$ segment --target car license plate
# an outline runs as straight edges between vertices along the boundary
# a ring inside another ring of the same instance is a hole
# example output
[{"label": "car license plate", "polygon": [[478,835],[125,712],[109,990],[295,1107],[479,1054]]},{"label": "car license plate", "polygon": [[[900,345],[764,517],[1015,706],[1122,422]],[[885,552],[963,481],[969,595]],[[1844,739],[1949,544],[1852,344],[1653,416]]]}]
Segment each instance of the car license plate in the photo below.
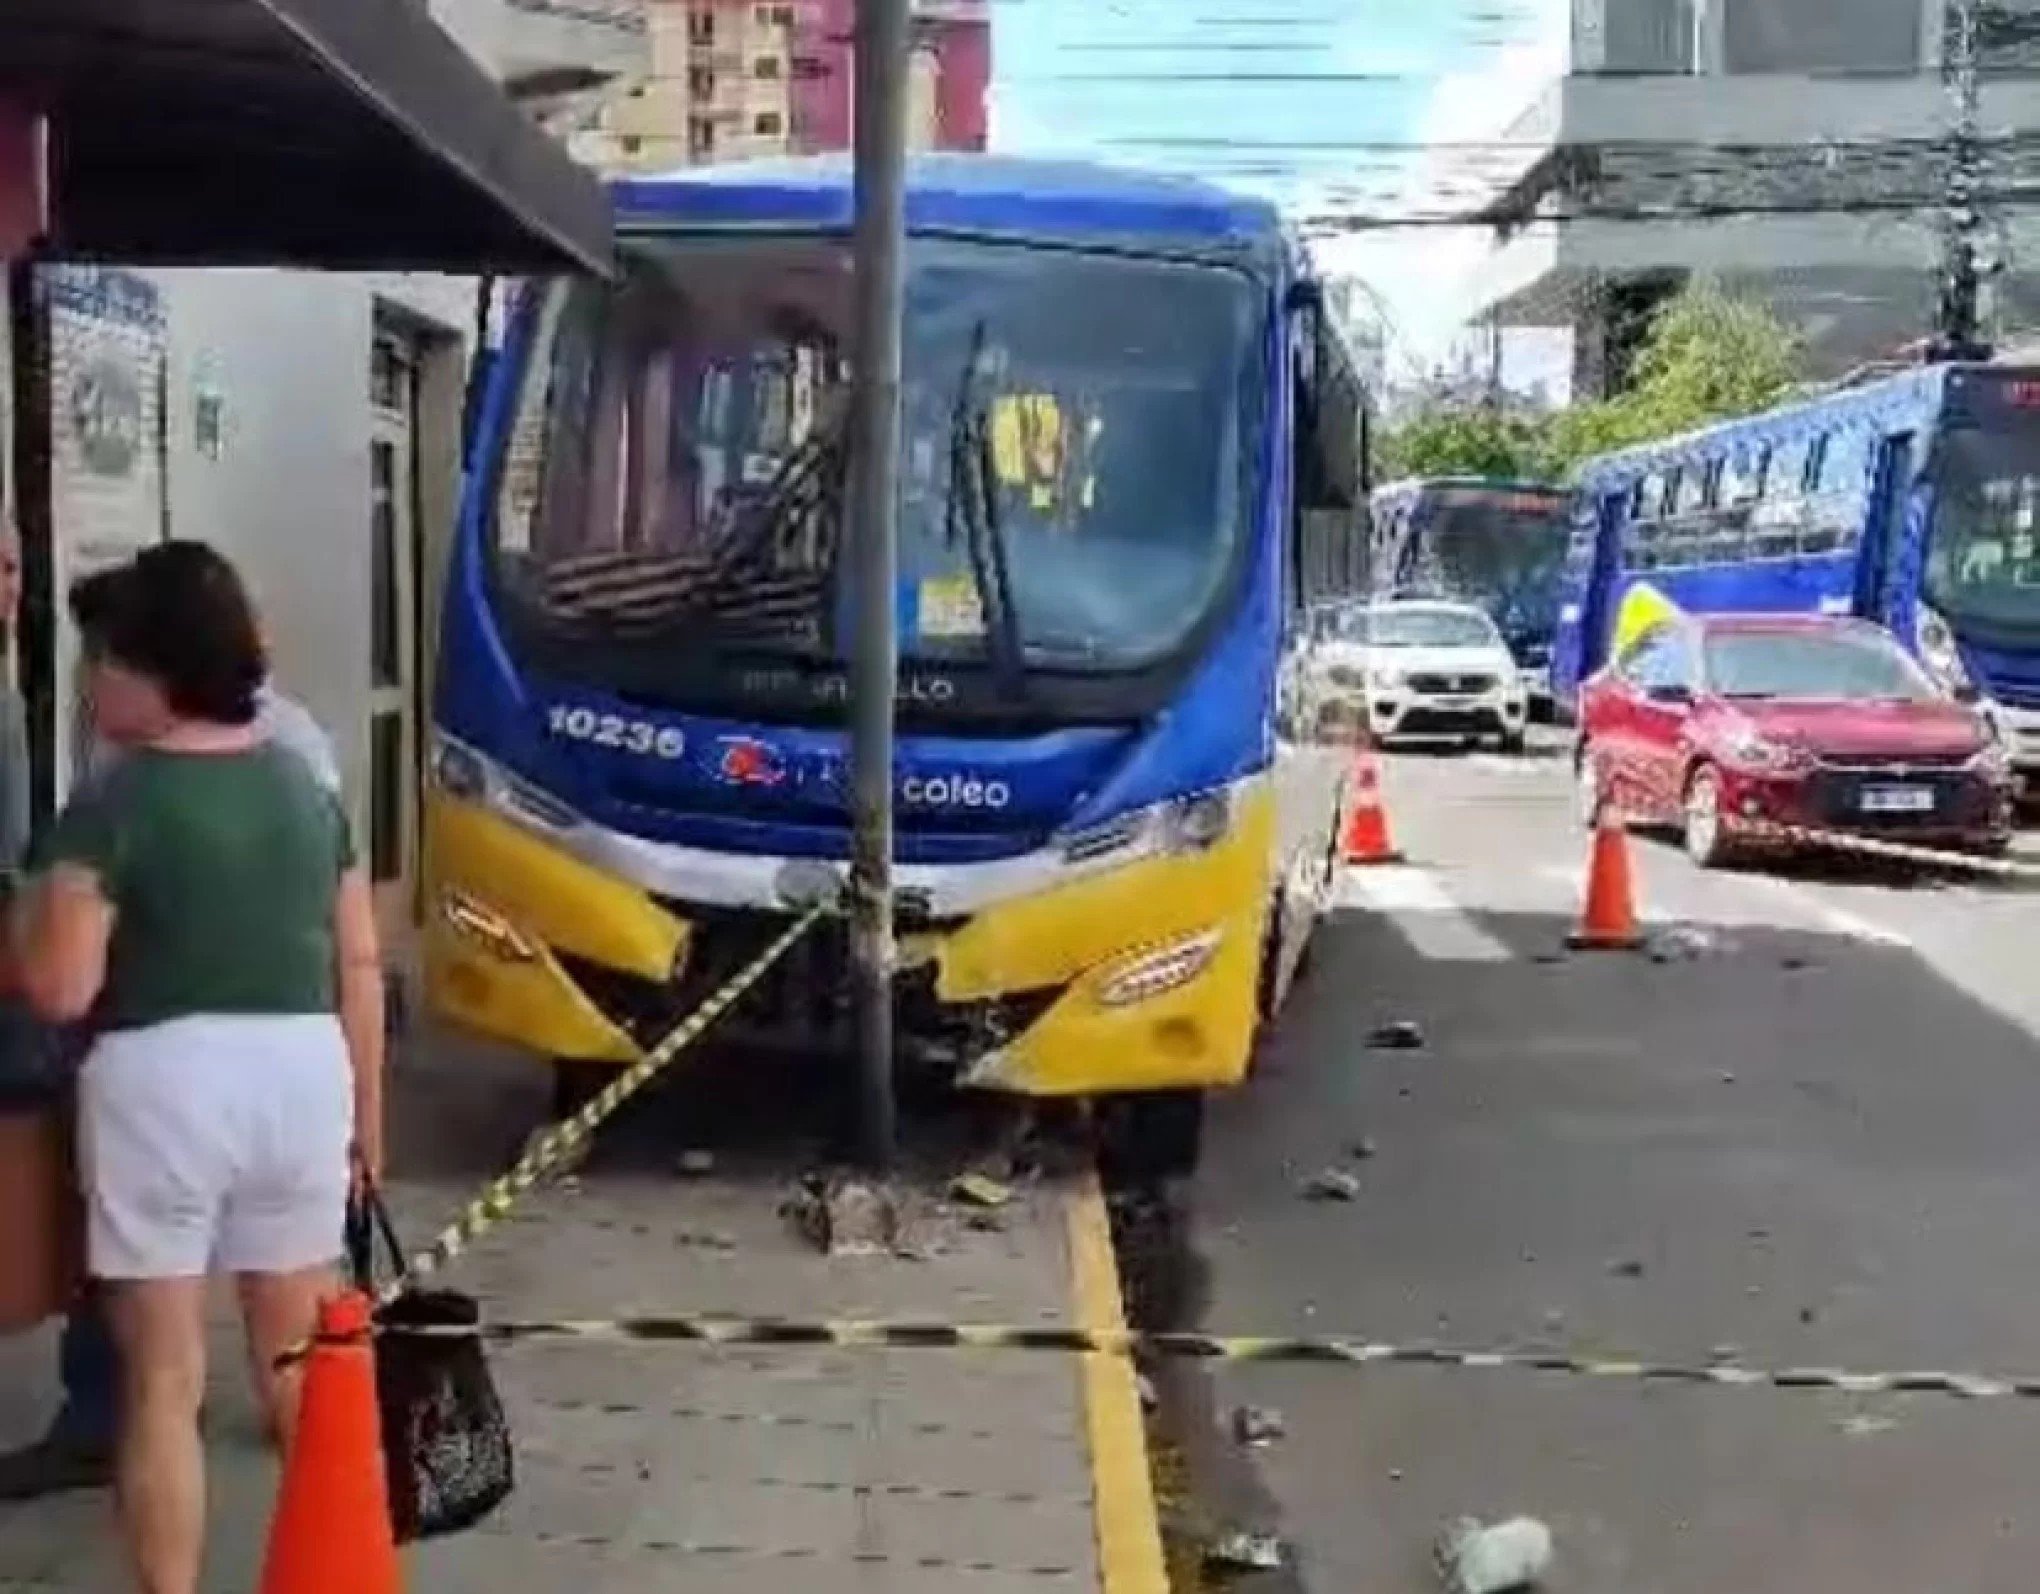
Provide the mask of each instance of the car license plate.
[{"label": "car license plate", "polygon": [[1890,814],[1909,814],[1931,812],[1934,806],[1934,794],[1931,788],[1900,786],[1867,787],[1861,794],[1861,809],[1867,813]]}]

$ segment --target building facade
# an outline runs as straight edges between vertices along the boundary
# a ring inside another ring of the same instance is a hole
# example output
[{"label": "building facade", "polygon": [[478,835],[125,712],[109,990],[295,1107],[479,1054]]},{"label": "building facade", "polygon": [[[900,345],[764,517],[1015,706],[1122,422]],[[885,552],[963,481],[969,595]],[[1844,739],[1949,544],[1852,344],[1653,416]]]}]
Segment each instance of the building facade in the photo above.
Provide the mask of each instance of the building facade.
[{"label": "building facade", "polygon": [[[1767,301],[1805,337],[1812,376],[1831,376],[1895,352],[1932,331],[1937,303],[1952,105],[1940,73],[1948,29],[1943,0],[1574,0],[1569,73],[1543,86],[1505,135],[1522,164],[1482,213],[1492,244],[1474,276],[1469,319],[1572,331],[1575,393],[1592,397],[1619,387],[1654,308],[1696,273]],[[1985,34],[1982,117],[1985,129],[2030,128],[2040,116],[2040,70],[2019,14],[2040,10],[2031,0],[2000,0],[1992,12],[2005,24]],[[1991,318],[1998,327],[2029,324],[2040,311],[2040,226],[2028,215],[1985,207],[1986,247],[2003,268],[1992,281]],[[1986,192],[2032,181],[2030,149],[1994,153]]]},{"label": "building facade", "polygon": [[[94,99],[92,0],[77,0],[80,73],[34,111],[60,122],[75,105],[80,130],[44,174],[56,200],[0,175],[0,217],[32,210],[27,230],[41,240],[8,277],[7,424],[24,471],[7,485],[31,583],[19,666],[37,711],[39,788],[46,804],[68,788],[76,650],[61,596],[73,579],[164,537],[204,539],[237,561],[266,614],[277,680],[330,731],[389,932],[396,937],[414,913],[417,888],[417,787],[425,756],[436,574],[442,566],[458,490],[465,377],[479,306],[478,278],[388,266],[523,270],[606,266],[610,245],[606,199],[489,76],[542,96],[587,88],[640,68],[648,33],[618,0],[443,0],[405,19],[388,68],[417,98],[404,105],[358,61],[350,94],[323,80],[330,56],[305,50],[304,81],[234,87],[264,95],[263,142],[230,115],[216,144],[192,148],[176,182],[157,177],[196,121],[126,149],[114,137],[143,138],[147,106],[116,118]],[[358,0],[234,0],[207,10],[215,22],[238,5],[254,43],[312,36],[329,51],[377,42],[359,30]],[[124,26],[160,14],[163,109],[231,103],[182,34],[193,13],[181,0],[118,0]],[[449,130],[444,166],[366,163],[396,143],[389,127],[335,125],[335,104],[390,109],[406,137],[465,103],[478,125]],[[575,210],[585,239],[572,251],[528,246],[500,202],[536,173],[573,188],[534,231]],[[260,259],[353,269],[313,271],[249,266]],[[60,36],[26,40],[44,56],[72,45]],[[164,260],[228,262],[203,268],[150,264]],[[460,28],[458,49],[433,19]],[[0,141],[21,121],[0,114]],[[9,103],[0,50],[0,109]]]},{"label": "building facade", "polygon": [[[984,150],[987,142],[987,110],[992,60],[992,31],[988,0],[916,0],[913,10],[914,45],[910,142],[914,148],[964,152]],[[793,149],[810,155],[849,147],[853,138],[855,0],[803,0],[795,7]]]},{"label": "building facade", "polygon": [[[586,157],[614,170],[650,172],[695,164],[848,150],[853,140],[855,0],[647,0],[649,67],[645,77],[611,99],[596,129],[576,145]],[[910,81],[909,142],[914,149],[981,150],[986,144],[992,32],[986,0],[920,0],[915,9]]]}]

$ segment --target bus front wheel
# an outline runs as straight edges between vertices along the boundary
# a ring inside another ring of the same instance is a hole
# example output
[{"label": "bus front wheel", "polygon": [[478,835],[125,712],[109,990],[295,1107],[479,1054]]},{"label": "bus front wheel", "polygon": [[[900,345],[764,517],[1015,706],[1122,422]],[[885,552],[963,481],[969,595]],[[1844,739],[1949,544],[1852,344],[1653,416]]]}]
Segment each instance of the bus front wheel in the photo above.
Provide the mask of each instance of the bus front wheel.
[{"label": "bus front wheel", "polygon": [[1185,1177],[1195,1172],[1201,1153],[1206,1093],[1195,1088],[1123,1094],[1100,1098],[1095,1105],[1098,1153],[1102,1175],[1108,1184],[1141,1183]]}]

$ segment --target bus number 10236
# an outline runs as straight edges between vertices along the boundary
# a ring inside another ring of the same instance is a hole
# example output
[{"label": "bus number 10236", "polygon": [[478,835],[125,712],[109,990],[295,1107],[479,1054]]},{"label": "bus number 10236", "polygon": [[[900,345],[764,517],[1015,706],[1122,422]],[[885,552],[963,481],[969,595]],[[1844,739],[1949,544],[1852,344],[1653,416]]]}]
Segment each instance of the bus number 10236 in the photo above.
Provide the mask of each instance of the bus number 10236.
[{"label": "bus number 10236", "polygon": [[597,712],[589,708],[555,705],[548,710],[548,728],[552,734],[571,740],[641,755],[677,760],[685,750],[685,737],[681,730],[615,714]]}]

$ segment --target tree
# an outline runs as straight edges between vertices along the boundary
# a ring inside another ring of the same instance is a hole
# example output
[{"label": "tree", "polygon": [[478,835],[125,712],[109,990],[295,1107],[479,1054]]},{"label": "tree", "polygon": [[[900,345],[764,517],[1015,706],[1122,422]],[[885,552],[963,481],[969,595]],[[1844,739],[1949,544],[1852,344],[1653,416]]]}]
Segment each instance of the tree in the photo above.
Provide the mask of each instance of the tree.
[{"label": "tree", "polygon": [[1718,420],[1761,411],[1785,398],[1799,381],[1800,339],[1768,307],[1703,282],[1691,285],[1659,307],[1637,356],[1633,384],[1621,394],[1549,415],[1441,376],[1410,405],[1405,418],[1385,431],[1378,468],[1384,478],[1459,475],[1531,481],[1558,480],[1582,460],[1613,450],[1690,431]]},{"label": "tree", "polygon": [[1379,467],[1382,478],[1469,476],[1512,480],[1537,478],[1544,468],[1546,417],[1484,404],[1467,407],[1438,403],[1425,405],[1388,431],[1383,439]]},{"label": "tree", "polygon": [[1686,432],[1721,419],[1758,412],[1782,400],[1799,382],[1801,345],[1797,334],[1762,303],[1731,296],[1712,283],[1695,283],[1666,302],[1656,313],[1640,350],[1631,388],[1607,400],[1577,406],[1555,418],[1549,437],[1551,464],[1564,468],[1602,452]]}]

